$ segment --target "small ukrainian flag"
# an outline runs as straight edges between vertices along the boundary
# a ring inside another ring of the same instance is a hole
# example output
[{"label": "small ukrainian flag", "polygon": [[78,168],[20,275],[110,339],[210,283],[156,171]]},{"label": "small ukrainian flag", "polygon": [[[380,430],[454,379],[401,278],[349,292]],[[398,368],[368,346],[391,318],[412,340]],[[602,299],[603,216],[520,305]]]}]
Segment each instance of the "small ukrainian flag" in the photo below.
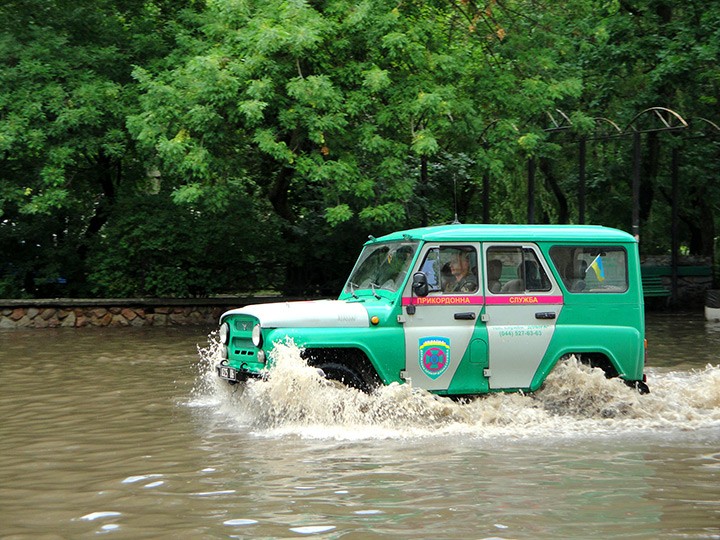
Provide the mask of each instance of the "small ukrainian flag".
[{"label": "small ukrainian flag", "polygon": [[597,255],[593,262],[589,265],[588,270],[592,268],[596,276],[598,281],[602,282],[605,278],[605,274],[604,269],[602,262],[601,256]]}]

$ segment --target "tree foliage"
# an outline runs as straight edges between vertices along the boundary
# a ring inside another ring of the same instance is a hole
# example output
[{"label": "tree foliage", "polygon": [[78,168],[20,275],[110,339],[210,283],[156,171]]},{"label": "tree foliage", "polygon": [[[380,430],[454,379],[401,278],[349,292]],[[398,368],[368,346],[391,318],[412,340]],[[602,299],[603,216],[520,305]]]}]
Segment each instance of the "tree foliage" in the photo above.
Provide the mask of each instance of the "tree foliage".
[{"label": "tree foliage", "polygon": [[[408,0],[182,0],[81,0],[69,6],[58,1],[12,0],[0,7],[0,176],[0,295],[197,295],[270,287],[297,293],[333,294],[367,233],[453,220],[478,221],[483,217],[483,178],[490,179],[490,221],[526,221],[528,158],[538,163],[537,219],[549,222],[577,222],[577,139],[588,138],[588,221],[630,229],[631,138],[601,138],[596,117],[610,118],[622,128],[649,128],[637,114],[654,105],[672,108],[687,117],[717,121],[720,39],[720,5],[716,2],[674,4],[661,0],[543,3],[532,0]],[[718,135],[709,121],[695,120],[685,134],[656,133],[643,136],[642,250],[663,253],[669,249],[670,149],[681,147],[681,211],[683,244],[690,253],[712,255],[720,190],[712,179],[718,159]],[[569,122],[559,131],[549,130],[560,109]]]}]

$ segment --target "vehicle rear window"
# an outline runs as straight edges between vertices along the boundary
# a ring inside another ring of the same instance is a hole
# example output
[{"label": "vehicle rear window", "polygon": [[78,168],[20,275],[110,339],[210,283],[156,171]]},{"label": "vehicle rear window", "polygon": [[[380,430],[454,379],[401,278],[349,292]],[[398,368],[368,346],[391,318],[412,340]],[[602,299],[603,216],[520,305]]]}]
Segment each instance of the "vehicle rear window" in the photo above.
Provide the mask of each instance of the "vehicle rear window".
[{"label": "vehicle rear window", "polygon": [[627,253],[624,248],[616,246],[553,246],[550,250],[550,256],[567,290],[573,293],[621,293],[628,290]]}]

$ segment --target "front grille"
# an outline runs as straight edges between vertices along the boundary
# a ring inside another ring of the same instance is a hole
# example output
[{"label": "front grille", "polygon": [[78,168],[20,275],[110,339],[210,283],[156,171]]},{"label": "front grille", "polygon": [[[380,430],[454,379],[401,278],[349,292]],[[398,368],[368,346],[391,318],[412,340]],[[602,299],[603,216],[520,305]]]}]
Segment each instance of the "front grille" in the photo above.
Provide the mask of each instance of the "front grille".
[{"label": "front grille", "polygon": [[239,335],[243,337],[247,336],[251,336],[252,330],[255,323],[254,319],[244,318],[238,318],[233,321],[233,325],[235,330]]},{"label": "front grille", "polygon": [[255,318],[244,315],[233,315],[228,321],[231,328],[228,350],[230,360],[243,361],[256,361],[257,349],[252,343],[252,330],[257,321]]}]

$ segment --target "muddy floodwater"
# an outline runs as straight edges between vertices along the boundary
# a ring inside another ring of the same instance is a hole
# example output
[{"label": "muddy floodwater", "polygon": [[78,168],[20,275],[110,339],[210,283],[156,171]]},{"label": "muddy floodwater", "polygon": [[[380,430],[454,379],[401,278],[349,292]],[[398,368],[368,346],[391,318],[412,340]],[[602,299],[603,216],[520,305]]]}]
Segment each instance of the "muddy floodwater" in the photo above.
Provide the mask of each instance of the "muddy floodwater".
[{"label": "muddy floodwater", "polygon": [[277,350],[278,366],[269,380],[232,388],[216,380],[210,368],[216,348],[207,328],[60,329],[0,331],[0,539],[131,538],[217,538],[588,539],[720,539],[720,325],[706,323],[701,314],[650,314],[648,319],[650,395],[640,396],[624,385],[570,362],[558,367],[541,391],[531,396],[503,393],[461,404],[402,386],[386,387],[372,397],[326,383],[302,363],[291,344]]}]

